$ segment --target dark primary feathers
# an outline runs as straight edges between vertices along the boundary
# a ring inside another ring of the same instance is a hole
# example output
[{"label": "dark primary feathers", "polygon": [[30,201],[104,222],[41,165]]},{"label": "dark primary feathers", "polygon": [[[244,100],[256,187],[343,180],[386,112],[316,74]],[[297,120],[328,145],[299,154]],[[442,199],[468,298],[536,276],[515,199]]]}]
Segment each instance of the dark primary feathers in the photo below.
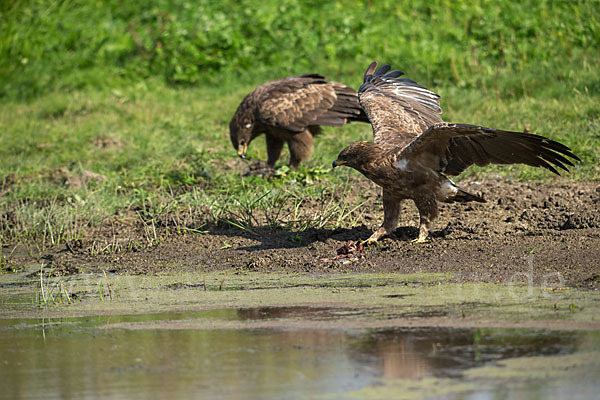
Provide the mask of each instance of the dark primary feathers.
[{"label": "dark primary feathers", "polygon": [[439,123],[432,126],[398,154],[398,159],[418,159],[431,169],[451,175],[458,175],[471,165],[485,166],[491,164],[511,164],[520,163],[535,167],[543,167],[558,175],[557,167],[568,172],[567,166],[575,166],[565,156],[581,161],[578,157],[572,153],[568,147],[560,143],[541,136],[528,133],[506,131],[465,124]]},{"label": "dark primary feathers", "polygon": [[491,164],[507,164],[520,163],[536,167],[544,167],[557,174],[556,167],[567,171],[566,166],[574,166],[565,156],[579,160],[568,147],[542,136],[527,133],[506,131],[465,124],[455,124],[442,122],[440,115],[442,110],[439,104],[439,96],[409,79],[398,79],[402,72],[390,71],[389,65],[384,65],[372,72],[377,63],[373,63],[368,68],[364,78],[364,82],[359,91],[359,100],[373,124],[374,142],[385,148],[395,148],[399,159],[417,159],[429,168],[451,175],[457,175],[473,164],[480,166]]}]

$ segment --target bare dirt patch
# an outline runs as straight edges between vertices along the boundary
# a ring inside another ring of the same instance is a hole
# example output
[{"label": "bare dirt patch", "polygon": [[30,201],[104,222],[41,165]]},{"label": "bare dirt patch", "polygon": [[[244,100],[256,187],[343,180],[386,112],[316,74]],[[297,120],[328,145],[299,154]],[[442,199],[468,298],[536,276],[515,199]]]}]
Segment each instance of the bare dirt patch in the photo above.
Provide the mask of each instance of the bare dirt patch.
[{"label": "bare dirt patch", "polygon": [[51,171],[47,179],[49,179],[57,184],[66,186],[71,189],[80,189],[86,186],[90,182],[100,183],[106,181],[106,176],[87,170],[83,170],[79,173],[73,173],[64,167],[58,168]]},{"label": "bare dirt patch", "polygon": [[[301,231],[267,228],[258,228],[248,231],[221,224],[205,227],[203,234],[172,234],[149,246],[144,245],[141,233],[143,228],[130,222],[110,221],[93,232],[86,238],[46,251],[42,260],[57,271],[68,273],[105,270],[128,273],[155,273],[167,270],[222,270],[234,268],[242,270],[266,272],[394,272],[403,273],[426,272],[454,272],[459,281],[505,282],[522,281],[554,287],[573,286],[596,289],[600,287],[600,184],[592,182],[566,183],[513,183],[487,181],[462,183],[468,190],[483,193],[488,203],[441,205],[440,217],[434,223],[431,242],[423,244],[410,243],[417,235],[417,212],[412,203],[406,202],[398,230],[375,245],[367,246],[355,257],[336,259],[336,251],[350,240],[366,239],[381,222],[383,215],[377,188],[373,187],[364,208],[363,225],[350,229],[310,229]],[[12,263],[23,264],[34,262],[27,249],[13,246],[4,247],[5,259]],[[113,244],[114,251],[99,251],[98,243]],[[308,201],[304,207],[312,207]]]},{"label": "bare dirt patch", "polygon": [[123,142],[119,139],[111,136],[99,135],[91,139],[91,144],[98,149],[108,149],[121,148],[124,146]]}]

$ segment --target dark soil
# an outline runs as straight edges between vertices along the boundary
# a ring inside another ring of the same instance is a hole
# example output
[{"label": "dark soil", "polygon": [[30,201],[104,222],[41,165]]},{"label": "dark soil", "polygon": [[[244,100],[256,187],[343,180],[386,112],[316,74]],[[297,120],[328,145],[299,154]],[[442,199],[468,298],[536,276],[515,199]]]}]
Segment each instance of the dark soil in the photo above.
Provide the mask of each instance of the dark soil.
[{"label": "dark soil", "polygon": [[[410,243],[417,235],[417,210],[411,202],[407,202],[398,228],[393,235],[354,253],[352,257],[336,257],[338,250],[351,240],[366,239],[381,222],[383,214],[377,188],[372,188],[373,197],[365,204],[364,225],[350,229],[312,229],[296,231],[258,227],[251,232],[221,224],[207,228],[204,234],[169,235],[151,246],[128,246],[132,237],[140,237],[140,227],[131,223],[111,222],[93,232],[84,240],[75,241],[43,252],[43,261],[59,273],[77,273],[104,270],[127,273],[155,273],[166,270],[218,270],[234,268],[251,271],[276,271],[308,273],[367,272],[448,272],[456,274],[456,280],[502,282],[523,281],[550,288],[569,286],[598,289],[600,284],[600,185],[592,182],[568,183],[511,183],[488,181],[465,183],[461,185],[474,193],[482,193],[488,202],[483,204],[477,203],[442,205],[439,218],[434,222],[431,242],[423,244]],[[15,245],[3,248],[4,259],[15,266],[38,262],[26,246]],[[98,243],[121,243],[116,251],[102,250]]]}]

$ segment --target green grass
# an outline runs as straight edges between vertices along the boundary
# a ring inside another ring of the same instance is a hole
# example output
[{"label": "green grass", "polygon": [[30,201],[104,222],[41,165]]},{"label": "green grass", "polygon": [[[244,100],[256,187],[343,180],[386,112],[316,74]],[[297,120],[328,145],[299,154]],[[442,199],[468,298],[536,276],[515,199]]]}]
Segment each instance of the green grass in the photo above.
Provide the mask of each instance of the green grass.
[{"label": "green grass", "polygon": [[[594,1],[461,1],[439,0],[427,2],[416,0],[366,2],[349,0],[327,1],[304,0],[222,1],[143,0],[128,3],[118,0],[95,2],[84,0],[8,0],[0,8],[0,57],[5,67],[0,70],[0,76],[5,82],[0,95],[27,97],[55,88],[74,89],[86,86],[103,87],[107,79],[118,82],[154,76],[175,84],[191,84],[222,83],[225,79],[253,83],[273,76],[304,72],[315,67],[330,75],[359,77],[372,59],[391,61],[408,70],[420,81],[439,86],[449,82],[460,87],[476,87],[493,83],[499,70],[528,71],[533,66],[550,71],[564,64],[566,60],[597,53],[600,37],[600,5]],[[517,78],[515,89],[522,90]]]},{"label": "green grass", "polygon": [[[349,184],[361,178],[351,170],[329,171],[330,163],[347,143],[371,137],[370,127],[359,123],[336,129],[329,128],[316,140],[313,158],[296,171],[270,181],[252,177],[242,178],[231,166],[236,157],[228,138],[228,122],[245,93],[266,80],[297,73],[318,72],[357,88],[367,65],[374,59],[404,70],[409,77],[441,94],[445,120],[521,131],[526,124],[531,130],[567,144],[584,160],[560,180],[597,180],[600,176],[600,80],[596,71],[600,61],[600,2],[528,1],[524,2],[450,1],[315,2],[309,1],[220,2],[144,1],[134,3],[32,0],[4,2],[0,10],[0,242],[31,240],[44,247],[77,238],[107,220],[133,221],[143,226],[143,241],[99,245],[95,251],[115,251],[122,247],[152,245],[171,233],[204,233],[207,224],[220,222],[251,231],[260,225],[300,230],[312,227],[349,227],[360,223],[360,207],[366,195],[344,203]],[[554,179],[547,171],[519,166],[470,170],[462,176],[480,178],[492,171],[517,180]],[[263,138],[252,143],[248,154],[253,158],[267,158]],[[76,183],[85,170],[107,178]],[[319,206],[320,214],[303,212],[307,203]],[[286,164],[288,155],[284,152],[280,165]]]}]

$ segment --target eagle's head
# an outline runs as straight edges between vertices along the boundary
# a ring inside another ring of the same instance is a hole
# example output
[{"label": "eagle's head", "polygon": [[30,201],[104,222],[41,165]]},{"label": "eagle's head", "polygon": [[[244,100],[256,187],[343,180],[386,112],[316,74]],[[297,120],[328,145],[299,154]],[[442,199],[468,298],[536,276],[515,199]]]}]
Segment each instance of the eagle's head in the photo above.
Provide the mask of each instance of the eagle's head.
[{"label": "eagle's head", "polygon": [[231,143],[236,150],[239,157],[245,158],[248,145],[253,138],[254,126],[254,120],[250,114],[241,112],[238,110],[232,119],[229,127]]},{"label": "eagle's head", "polygon": [[373,162],[381,158],[384,152],[384,150],[378,145],[372,142],[361,141],[351,144],[340,152],[336,160],[332,164],[333,169],[338,166],[343,165],[356,169],[360,172],[364,173],[366,168]]}]

